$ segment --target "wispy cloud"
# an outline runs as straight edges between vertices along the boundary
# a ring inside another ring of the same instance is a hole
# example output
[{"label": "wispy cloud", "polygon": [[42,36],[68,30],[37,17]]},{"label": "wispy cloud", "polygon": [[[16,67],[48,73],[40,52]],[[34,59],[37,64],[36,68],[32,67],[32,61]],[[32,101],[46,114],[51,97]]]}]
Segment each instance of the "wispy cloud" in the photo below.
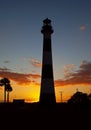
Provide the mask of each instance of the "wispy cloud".
[{"label": "wispy cloud", "polygon": [[82,24],[80,26],[80,30],[82,31],[86,30],[87,26],[88,25]]},{"label": "wispy cloud", "polygon": [[65,78],[68,78],[73,71],[74,73],[75,65],[76,64],[71,64],[64,66],[64,70],[63,71]]},{"label": "wispy cloud", "polygon": [[41,67],[43,65],[36,59],[30,59],[29,62],[35,67]]},{"label": "wispy cloud", "polygon": [[69,74],[68,78],[64,79],[65,80],[60,79],[56,80],[55,83],[56,86],[73,85],[77,85],[77,84],[81,85],[85,84],[83,85],[91,85],[91,62],[83,61],[79,67],[79,70],[76,71]]},{"label": "wispy cloud", "polygon": [[30,58],[32,57],[28,58],[24,58],[26,57],[22,58],[22,60],[24,60],[28,62],[30,64],[35,67],[41,68],[42,66],[41,62],[37,59],[35,58]]}]

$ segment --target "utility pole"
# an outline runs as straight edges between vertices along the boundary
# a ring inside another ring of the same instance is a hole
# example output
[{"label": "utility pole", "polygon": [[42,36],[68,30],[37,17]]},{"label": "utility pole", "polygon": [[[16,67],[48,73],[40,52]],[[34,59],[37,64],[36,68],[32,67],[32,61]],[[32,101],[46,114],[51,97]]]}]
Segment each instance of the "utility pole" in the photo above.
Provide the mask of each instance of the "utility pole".
[{"label": "utility pole", "polygon": [[60,91],[61,97],[61,104],[62,102],[62,91]]}]

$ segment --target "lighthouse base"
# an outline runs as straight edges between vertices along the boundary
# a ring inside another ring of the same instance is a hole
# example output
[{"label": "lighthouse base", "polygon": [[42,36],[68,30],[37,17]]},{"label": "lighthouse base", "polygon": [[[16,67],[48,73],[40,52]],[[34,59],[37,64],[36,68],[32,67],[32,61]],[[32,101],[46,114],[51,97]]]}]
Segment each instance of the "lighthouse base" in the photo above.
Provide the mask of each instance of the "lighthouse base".
[{"label": "lighthouse base", "polygon": [[52,106],[56,104],[56,100],[55,99],[54,94],[49,94],[43,93],[45,94],[41,93],[40,100],[40,104],[44,106]]}]

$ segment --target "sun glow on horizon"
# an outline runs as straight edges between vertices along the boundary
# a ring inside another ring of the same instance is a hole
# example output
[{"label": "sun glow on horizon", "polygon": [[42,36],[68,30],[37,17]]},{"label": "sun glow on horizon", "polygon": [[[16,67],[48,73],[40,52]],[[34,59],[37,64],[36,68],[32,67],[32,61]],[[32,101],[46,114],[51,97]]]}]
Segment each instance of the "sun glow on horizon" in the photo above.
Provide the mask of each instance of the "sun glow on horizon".
[{"label": "sun glow on horizon", "polygon": [[[8,101],[13,102],[13,99],[24,99],[25,102],[34,103],[32,102],[37,102],[39,101],[40,91],[40,85],[35,83],[25,84],[27,85],[23,84],[19,84],[12,81],[11,80],[11,84],[13,88],[13,90],[14,91],[10,92],[10,100]],[[77,89],[82,92],[90,93],[91,88],[90,84],[89,86],[84,85],[80,85],[76,84],[78,85],[68,85],[57,87],[56,85],[55,90],[56,102],[65,102],[75,93]],[[3,88],[4,90],[3,86],[0,90],[1,91],[0,96],[1,97],[0,101],[3,101],[3,93],[4,95]],[[86,88],[88,87],[89,89]]]}]

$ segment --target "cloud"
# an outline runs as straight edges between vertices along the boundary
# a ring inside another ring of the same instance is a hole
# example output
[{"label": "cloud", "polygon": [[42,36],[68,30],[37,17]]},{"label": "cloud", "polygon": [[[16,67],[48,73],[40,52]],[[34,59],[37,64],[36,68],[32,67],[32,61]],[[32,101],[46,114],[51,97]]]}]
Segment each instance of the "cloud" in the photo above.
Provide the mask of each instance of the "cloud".
[{"label": "cloud", "polygon": [[39,67],[39,68],[43,65],[36,59],[30,59],[29,62],[35,67]]},{"label": "cloud", "polygon": [[22,58],[22,60],[26,61],[30,64],[35,67],[41,68],[42,66],[42,65],[39,60],[38,60],[34,58],[24,58],[26,57]]},{"label": "cloud", "polygon": [[6,67],[2,67],[4,68],[0,68],[0,71],[6,71],[4,72],[9,71],[11,70]]},{"label": "cloud", "polygon": [[86,30],[87,26],[88,25],[82,25],[84,24],[80,25],[80,30],[82,31]]},{"label": "cloud", "polygon": [[75,67],[75,64],[71,64],[64,66],[64,71],[63,71],[65,78],[68,78],[70,74],[74,71]]},{"label": "cloud", "polygon": [[10,63],[10,60],[6,60],[6,61],[3,62],[5,63]]},{"label": "cloud", "polygon": [[[63,79],[59,79],[55,80],[55,87],[59,86],[72,85],[91,85],[91,62],[86,61],[82,61],[80,65],[78,70],[74,71],[74,69],[75,65],[73,64],[68,65],[64,67],[65,69],[65,78]],[[14,81],[19,84],[28,84],[33,83],[38,85],[40,84],[36,82],[36,78],[37,79],[42,77],[38,74],[29,73],[29,74],[14,72],[13,72],[9,69],[5,67],[4,68],[0,68],[0,78],[5,78],[3,77],[9,78],[9,79]],[[67,77],[66,75],[67,73]]]},{"label": "cloud", "polygon": [[69,76],[65,79],[64,80],[60,79],[56,80],[55,83],[56,86],[73,85],[77,85],[77,84],[81,85],[85,84],[83,85],[91,85],[91,62],[83,61],[79,67],[79,70],[76,71],[69,74]]},{"label": "cloud", "polygon": [[31,83],[34,78],[34,80],[40,78],[40,75],[39,74],[35,74],[29,73],[31,74],[26,74],[14,72],[8,71],[9,69],[4,68],[6,69],[2,68],[1,70],[0,68],[0,78],[4,78],[5,77],[18,83],[19,84],[27,84]]}]

